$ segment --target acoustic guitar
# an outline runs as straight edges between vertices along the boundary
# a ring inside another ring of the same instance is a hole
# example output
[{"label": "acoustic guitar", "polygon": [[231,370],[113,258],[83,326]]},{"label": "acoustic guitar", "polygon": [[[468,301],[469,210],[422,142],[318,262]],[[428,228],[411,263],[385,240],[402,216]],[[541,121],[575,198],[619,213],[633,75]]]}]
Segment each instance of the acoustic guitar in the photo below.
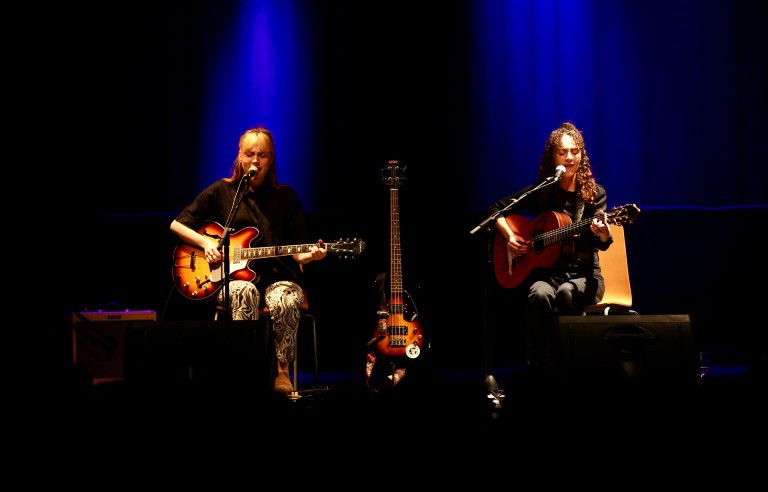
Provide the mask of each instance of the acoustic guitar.
[{"label": "acoustic guitar", "polygon": [[[511,229],[525,240],[530,242],[527,252],[523,255],[513,257],[507,247],[507,240],[496,230],[493,248],[493,261],[496,278],[501,287],[514,288],[521,284],[535,268],[552,266],[560,255],[561,241],[573,238],[589,229],[593,218],[587,218],[573,223],[568,215],[563,213],[548,211],[540,214],[532,220],[520,215],[511,214],[505,218]],[[640,210],[635,204],[628,204],[605,212],[605,221],[612,225],[620,225],[633,222],[639,214]]]}]

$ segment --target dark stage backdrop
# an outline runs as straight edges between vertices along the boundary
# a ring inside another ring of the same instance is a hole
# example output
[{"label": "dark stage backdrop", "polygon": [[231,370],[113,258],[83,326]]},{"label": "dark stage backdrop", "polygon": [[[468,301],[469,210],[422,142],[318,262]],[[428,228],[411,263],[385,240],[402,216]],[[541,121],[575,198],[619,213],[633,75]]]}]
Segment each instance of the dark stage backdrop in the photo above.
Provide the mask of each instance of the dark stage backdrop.
[{"label": "dark stage backdrop", "polygon": [[78,234],[63,233],[71,275],[51,306],[56,333],[69,322],[69,311],[113,307],[157,310],[159,316],[186,316],[171,286],[171,218],[209,182],[229,174],[241,132],[262,123],[276,132],[279,178],[298,189],[317,238],[363,237],[369,248],[359,260],[332,259],[307,268],[320,335],[321,365],[348,369],[362,363],[363,345],[373,331],[375,275],[389,268],[388,192],[378,170],[391,158],[408,165],[401,191],[402,254],[405,284],[416,301],[436,360],[445,365],[484,366],[483,333],[490,326],[500,364],[521,355],[518,315],[500,306],[507,295],[490,280],[485,233],[468,233],[486,217],[487,205],[533,181],[545,138],[561,121],[571,120],[584,131],[595,176],[608,190],[609,206],[635,202],[642,210],[639,220],[626,228],[636,309],[645,314],[691,313],[703,346],[749,346],[753,334],[739,298],[752,294],[746,286],[767,273],[751,233],[764,227],[768,196],[763,185],[763,149],[766,133],[766,38],[759,2],[447,1],[438,6],[404,1],[360,2],[289,0],[214,2],[181,0],[88,7],[87,15],[68,5],[42,13],[37,30],[49,43],[39,59],[67,67],[42,95],[56,113],[64,116],[50,145],[68,152],[73,185],[63,187],[56,221],[75,221]]}]

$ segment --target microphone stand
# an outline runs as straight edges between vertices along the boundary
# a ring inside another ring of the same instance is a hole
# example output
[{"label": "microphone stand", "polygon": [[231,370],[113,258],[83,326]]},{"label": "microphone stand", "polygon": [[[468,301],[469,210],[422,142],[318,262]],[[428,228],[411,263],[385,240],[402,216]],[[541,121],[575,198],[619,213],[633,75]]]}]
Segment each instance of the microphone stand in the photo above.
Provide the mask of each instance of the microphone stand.
[{"label": "microphone stand", "polygon": [[223,320],[232,320],[231,310],[229,280],[230,278],[230,259],[229,254],[231,223],[248,189],[248,185],[251,177],[249,173],[245,173],[238,186],[231,210],[224,226],[222,236],[219,241],[217,248],[222,252],[222,261],[224,289],[224,299]]},{"label": "microphone stand", "polygon": [[503,392],[499,390],[498,384],[492,373],[492,344],[488,318],[490,285],[493,278],[493,224],[506,213],[511,211],[519,202],[532,193],[557,182],[560,178],[560,173],[545,179],[536,186],[514,198],[501,210],[493,213],[471,230],[469,234],[474,234],[483,228],[487,234],[487,259],[488,278],[484,291],[484,309],[483,324],[486,374],[484,384],[485,388],[488,392],[488,398],[492,400],[496,409],[501,408],[501,400],[504,396]]}]

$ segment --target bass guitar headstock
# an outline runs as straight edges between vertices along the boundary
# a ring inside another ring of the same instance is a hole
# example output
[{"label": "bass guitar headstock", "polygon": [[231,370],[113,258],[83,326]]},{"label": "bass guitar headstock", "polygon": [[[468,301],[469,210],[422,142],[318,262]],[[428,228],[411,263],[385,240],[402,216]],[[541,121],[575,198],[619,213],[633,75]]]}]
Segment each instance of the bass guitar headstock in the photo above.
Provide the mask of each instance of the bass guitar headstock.
[{"label": "bass guitar headstock", "polygon": [[386,165],[381,171],[384,182],[387,186],[394,187],[398,187],[405,179],[406,164],[401,164],[398,160],[389,160]]}]

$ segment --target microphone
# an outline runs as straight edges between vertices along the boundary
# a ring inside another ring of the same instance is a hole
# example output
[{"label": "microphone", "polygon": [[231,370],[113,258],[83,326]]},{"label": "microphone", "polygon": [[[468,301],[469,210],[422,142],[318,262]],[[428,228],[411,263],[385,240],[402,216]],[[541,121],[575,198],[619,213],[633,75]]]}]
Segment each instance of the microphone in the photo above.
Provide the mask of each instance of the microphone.
[{"label": "microphone", "polygon": [[257,167],[253,165],[251,165],[251,166],[246,174],[249,179],[260,172],[260,169]]},{"label": "microphone", "polygon": [[553,177],[552,176],[553,181],[558,181],[566,171],[565,167],[561,165],[560,165],[556,167],[556,171]]}]

